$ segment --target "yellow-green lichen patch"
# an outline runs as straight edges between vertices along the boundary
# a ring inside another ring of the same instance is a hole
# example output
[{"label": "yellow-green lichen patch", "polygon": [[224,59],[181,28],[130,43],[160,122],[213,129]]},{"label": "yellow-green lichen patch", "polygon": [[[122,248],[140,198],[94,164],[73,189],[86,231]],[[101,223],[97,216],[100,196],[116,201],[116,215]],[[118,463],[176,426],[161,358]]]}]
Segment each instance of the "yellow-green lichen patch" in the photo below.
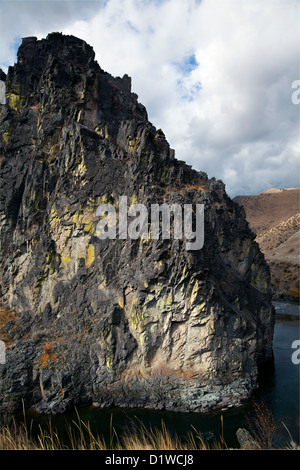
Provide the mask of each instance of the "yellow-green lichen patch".
[{"label": "yellow-green lichen patch", "polygon": [[191,311],[191,316],[196,323],[198,325],[202,325],[208,322],[210,318],[206,311],[206,302],[203,300],[194,307]]},{"label": "yellow-green lichen patch", "polygon": [[93,220],[91,220],[84,223],[84,230],[85,232],[93,234],[95,231],[95,225]]},{"label": "yellow-green lichen patch", "polygon": [[109,356],[107,356],[106,359],[106,366],[108,369],[112,369],[113,363],[113,358]]},{"label": "yellow-green lichen patch", "polygon": [[35,285],[35,289],[36,289],[42,286],[45,278],[45,273],[41,273],[41,274],[37,276]]},{"label": "yellow-green lichen patch", "polygon": [[58,215],[58,212],[56,208],[52,207],[50,212],[49,219],[49,229],[51,236],[51,238],[55,241],[58,254],[65,252],[65,248],[68,243],[70,238],[72,237],[73,229],[72,225],[65,225],[62,223],[66,220],[62,214],[60,218]]},{"label": "yellow-green lichen patch", "polygon": [[171,288],[170,290],[166,292],[166,294],[161,297],[157,302],[157,307],[158,309],[161,313],[170,312],[173,310],[174,306],[173,294]]},{"label": "yellow-green lichen patch", "polygon": [[98,125],[95,129],[95,132],[103,138],[106,139],[110,139],[110,136],[107,129],[107,126],[106,126],[103,128],[99,126]]},{"label": "yellow-green lichen patch", "polygon": [[7,99],[9,107],[17,111],[21,111],[19,110],[22,109],[23,105],[23,99],[17,94],[13,93],[9,93]]},{"label": "yellow-green lichen patch", "polygon": [[56,208],[52,206],[51,209],[49,217],[50,233],[55,232],[58,228],[60,224],[60,220],[58,216],[58,214]]},{"label": "yellow-green lichen patch", "polygon": [[160,178],[161,183],[166,183],[169,177],[170,171],[170,169],[169,168],[165,168],[162,173],[160,177]]},{"label": "yellow-green lichen patch", "polygon": [[73,175],[78,178],[79,177],[83,177],[85,174],[87,170],[84,160],[84,158],[82,158],[82,159],[75,168],[73,172]]},{"label": "yellow-green lichen patch", "polygon": [[98,200],[98,204],[103,204],[107,203],[108,199],[108,195],[106,194],[102,195],[104,196],[99,196]]},{"label": "yellow-green lichen patch", "polygon": [[253,262],[250,268],[251,274],[251,284],[255,287],[259,289],[267,289],[268,285],[267,277],[266,272],[264,268],[264,266],[258,266],[254,263]]},{"label": "yellow-green lichen patch", "polygon": [[71,261],[71,260],[70,256],[63,254],[62,253],[61,258],[63,265],[69,264]]},{"label": "yellow-green lichen patch", "polygon": [[86,210],[83,215],[82,219],[81,220],[82,223],[84,228],[84,232],[92,234],[96,233],[95,232],[95,227],[96,223],[95,218],[95,211],[90,211]]},{"label": "yellow-green lichen patch", "polygon": [[133,152],[138,152],[138,151],[140,147],[140,136],[134,137],[129,136],[128,143],[128,152],[131,154],[135,153]]},{"label": "yellow-green lichen patch", "polygon": [[155,334],[157,331],[158,327],[158,323],[156,322],[157,323],[153,323],[150,328],[150,332],[153,334]]},{"label": "yellow-green lichen patch", "polygon": [[3,132],[2,137],[2,139],[3,143],[7,145],[11,137],[11,133],[7,131],[8,132]]},{"label": "yellow-green lichen patch", "polygon": [[198,324],[202,325],[206,324],[209,320],[209,317],[207,316],[205,317],[200,314],[199,314],[198,318],[197,316]]},{"label": "yellow-green lichen patch", "polygon": [[195,303],[195,301],[196,301],[199,290],[199,284],[198,280],[196,280],[194,285],[193,288],[191,296],[191,304]]},{"label": "yellow-green lichen patch", "polygon": [[86,268],[89,268],[91,266],[95,259],[95,249],[94,245],[90,244],[87,249],[85,260],[85,264]]},{"label": "yellow-green lichen patch", "polygon": [[81,230],[85,233],[94,234],[96,229],[96,204],[94,203],[95,204],[88,203],[85,208],[73,214],[72,219],[74,225],[74,229]]},{"label": "yellow-green lichen patch", "polygon": [[130,204],[129,204],[130,206],[137,203],[137,196],[134,194],[133,194],[130,200]]},{"label": "yellow-green lichen patch", "polygon": [[147,324],[151,321],[147,313],[147,309],[143,309],[140,304],[138,299],[134,297],[131,306],[128,317],[128,321],[130,328],[134,335],[139,345],[143,347],[145,329]]},{"label": "yellow-green lichen patch", "polygon": [[124,297],[123,295],[119,295],[118,299],[118,303],[120,307],[120,308],[124,308],[125,303],[124,301]]},{"label": "yellow-green lichen patch", "polygon": [[192,312],[194,312],[194,315],[197,316],[201,315],[202,316],[206,309],[206,304],[205,300],[201,300],[203,301],[198,301],[198,303],[193,307]]}]

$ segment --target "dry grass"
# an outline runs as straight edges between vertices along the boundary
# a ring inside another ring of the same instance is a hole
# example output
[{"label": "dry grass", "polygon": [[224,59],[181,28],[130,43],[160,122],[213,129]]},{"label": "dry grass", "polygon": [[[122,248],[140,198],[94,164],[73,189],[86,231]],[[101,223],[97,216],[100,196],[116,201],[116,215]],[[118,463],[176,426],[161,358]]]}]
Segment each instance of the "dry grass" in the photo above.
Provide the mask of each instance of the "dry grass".
[{"label": "dry grass", "polygon": [[119,441],[118,449],[133,450],[199,450],[220,449],[224,448],[221,442],[213,442],[211,445],[203,439],[201,435],[194,429],[195,433],[189,433],[187,437],[183,440],[176,435],[171,435],[162,421],[161,429],[147,429],[142,423],[140,430],[132,433],[124,437],[121,442]]},{"label": "dry grass", "polygon": [[162,421],[161,429],[148,429],[140,422],[140,429],[136,429],[120,438],[110,423],[110,432],[109,443],[101,436],[96,435],[91,431],[89,423],[86,423],[79,418],[68,425],[67,430],[69,441],[68,446],[63,442],[56,431],[51,426],[51,421],[49,421],[48,430],[46,431],[40,427],[38,435],[33,438],[31,431],[25,423],[18,425],[14,422],[9,425],[2,426],[0,430],[0,450],[62,450],[66,449],[77,450],[198,450],[221,449],[227,448],[222,441],[208,444],[194,428],[195,433],[191,433],[183,440],[176,435],[171,435]]},{"label": "dry grass", "polygon": [[[224,439],[223,418],[221,416],[221,435],[219,441],[207,442],[195,428],[183,439],[170,433],[162,421],[161,429],[147,429],[143,423],[139,422],[139,426],[121,437],[119,437],[111,422],[109,442],[105,441],[104,437],[96,435],[91,431],[89,423],[85,423],[77,414],[77,419],[67,426],[68,444],[64,443],[56,431],[52,428],[50,419],[47,430],[40,428],[37,436],[33,437],[31,427],[27,427],[24,410],[24,423],[18,426],[13,420],[11,424],[0,427],[0,450],[62,450],[66,449],[77,450],[155,450],[163,451],[177,450],[224,450],[228,449]],[[249,430],[257,443],[259,449],[272,449],[276,429],[273,416],[264,403],[253,403],[254,414],[248,418],[248,424]],[[288,450],[299,450],[299,446],[295,444],[288,430],[287,431],[290,437],[290,444],[284,448]]]},{"label": "dry grass", "polygon": [[119,439],[117,435],[113,435],[112,442],[109,446],[103,438],[92,433],[88,424],[81,421],[68,430],[70,445],[64,444],[60,439],[56,431],[50,429],[47,431],[40,429],[39,435],[33,439],[30,435],[25,427],[9,426],[2,427],[0,434],[0,450],[62,450],[66,449],[79,450],[197,450],[224,449],[222,443],[207,444],[201,436],[190,434],[186,440],[182,441],[176,436],[171,436],[167,429],[163,426],[162,430],[152,430],[139,433],[134,432]]},{"label": "dry grass", "polygon": [[259,402],[253,402],[253,408],[254,412],[253,416],[247,418],[249,430],[258,445],[259,449],[268,449],[272,448],[273,443],[276,436],[276,429],[274,416],[263,401]]}]

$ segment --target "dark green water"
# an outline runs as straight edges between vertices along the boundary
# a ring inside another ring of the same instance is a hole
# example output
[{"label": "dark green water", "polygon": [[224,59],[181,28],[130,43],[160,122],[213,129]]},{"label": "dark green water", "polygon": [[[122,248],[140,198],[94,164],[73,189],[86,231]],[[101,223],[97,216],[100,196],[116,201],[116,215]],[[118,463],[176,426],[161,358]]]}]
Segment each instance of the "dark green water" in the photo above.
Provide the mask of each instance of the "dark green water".
[{"label": "dark green water", "polygon": [[[218,440],[222,433],[221,417],[223,417],[223,424],[224,438],[228,446],[237,446],[236,432],[239,427],[247,427],[247,417],[253,413],[253,404],[251,398],[243,406],[229,410],[206,414],[181,413],[135,409],[108,409],[86,408],[77,411],[82,420],[89,422],[92,432],[105,437],[108,447],[111,441],[112,429],[114,428],[118,436],[141,427],[141,423],[147,428],[160,428],[163,420],[169,432],[176,434],[184,439],[188,433],[195,433],[194,428],[208,441]],[[293,340],[300,340],[299,325],[298,321],[285,321],[281,319],[276,321],[274,336],[274,361],[260,370],[260,387],[253,397],[256,401],[264,401],[274,416],[277,428],[277,437],[274,445],[280,447],[290,442],[290,438],[287,431],[282,423],[287,427],[294,441],[299,444],[299,365],[293,364],[291,357],[294,351],[291,347]],[[57,430],[61,438],[67,445],[68,441],[67,425],[74,421],[78,423],[78,417],[75,411],[52,417],[37,415],[27,411],[27,421],[31,423],[33,436],[37,431],[39,425],[48,430],[50,418],[52,427]]]}]

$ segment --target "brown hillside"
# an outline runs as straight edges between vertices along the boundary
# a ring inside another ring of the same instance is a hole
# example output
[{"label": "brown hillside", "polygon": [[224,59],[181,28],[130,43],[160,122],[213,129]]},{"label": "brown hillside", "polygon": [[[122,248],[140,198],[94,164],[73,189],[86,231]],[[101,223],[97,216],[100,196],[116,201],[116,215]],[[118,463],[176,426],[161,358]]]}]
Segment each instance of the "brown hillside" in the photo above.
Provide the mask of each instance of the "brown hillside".
[{"label": "brown hillside", "polygon": [[275,294],[282,294],[294,297],[299,297],[299,251],[300,229],[300,188],[278,189],[273,188],[253,196],[238,196],[234,200],[244,207],[249,224],[251,228],[257,235],[256,241],[258,242],[270,267],[271,272],[273,289]]},{"label": "brown hillside", "polygon": [[297,236],[299,232],[300,220],[300,213],[297,213],[296,215],[289,218],[288,219],[278,223],[278,224],[268,230],[264,230],[258,234],[256,240],[259,244],[261,249],[265,254],[273,252],[272,254],[277,255],[277,256],[284,251],[288,257],[296,262],[297,245],[299,241]]},{"label": "brown hillside", "polygon": [[279,223],[286,220],[295,215],[300,211],[300,188],[284,189],[275,191],[273,187],[272,190],[268,190],[253,196],[238,196],[233,199],[245,208],[248,221],[253,231],[258,234],[273,227]]}]

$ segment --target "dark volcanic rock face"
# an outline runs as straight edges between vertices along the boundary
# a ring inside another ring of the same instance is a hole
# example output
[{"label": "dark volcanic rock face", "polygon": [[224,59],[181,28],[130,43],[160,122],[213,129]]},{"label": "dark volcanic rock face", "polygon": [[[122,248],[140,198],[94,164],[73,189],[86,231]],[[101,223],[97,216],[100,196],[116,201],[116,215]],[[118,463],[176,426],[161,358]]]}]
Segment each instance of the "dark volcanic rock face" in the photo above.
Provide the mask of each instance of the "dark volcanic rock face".
[{"label": "dark volcanic rock face", "polygon": [[[131,91],[130,77],[113,78],[95,62],[93,49],[80,39],[55,33],[40,41],[35,38],[25,38],[18,52],[18,62],[0,77],[6,88],[6,103],[0,106],[1,155],[0,274],[1,287],[0,338],[6,344],[6,363],[0,366],[0,402],[2,410],[16,408],[24,400],[26,406],[36,406],[40,411],[59,412],[70,406],[93,402],[103,406],[138,406],[179,410],[203,411],[237,404],[257,386],[257,363],[271,357],[274,317],[270,299],[268,268],[245,218],[243,209],[226,195],[223,183],[176,160],[162,131],[156,129],[148,120],[146,111]],[[109,203],[117,208],[121,195],[128,197],[128,205],[139,202],[147,207],[154,203],[205,204],[205,240],[202,250],[187,251],[185,239],[154,240],[150,238],[102,240],[97,236],[97,207],[102,203]]]}]

